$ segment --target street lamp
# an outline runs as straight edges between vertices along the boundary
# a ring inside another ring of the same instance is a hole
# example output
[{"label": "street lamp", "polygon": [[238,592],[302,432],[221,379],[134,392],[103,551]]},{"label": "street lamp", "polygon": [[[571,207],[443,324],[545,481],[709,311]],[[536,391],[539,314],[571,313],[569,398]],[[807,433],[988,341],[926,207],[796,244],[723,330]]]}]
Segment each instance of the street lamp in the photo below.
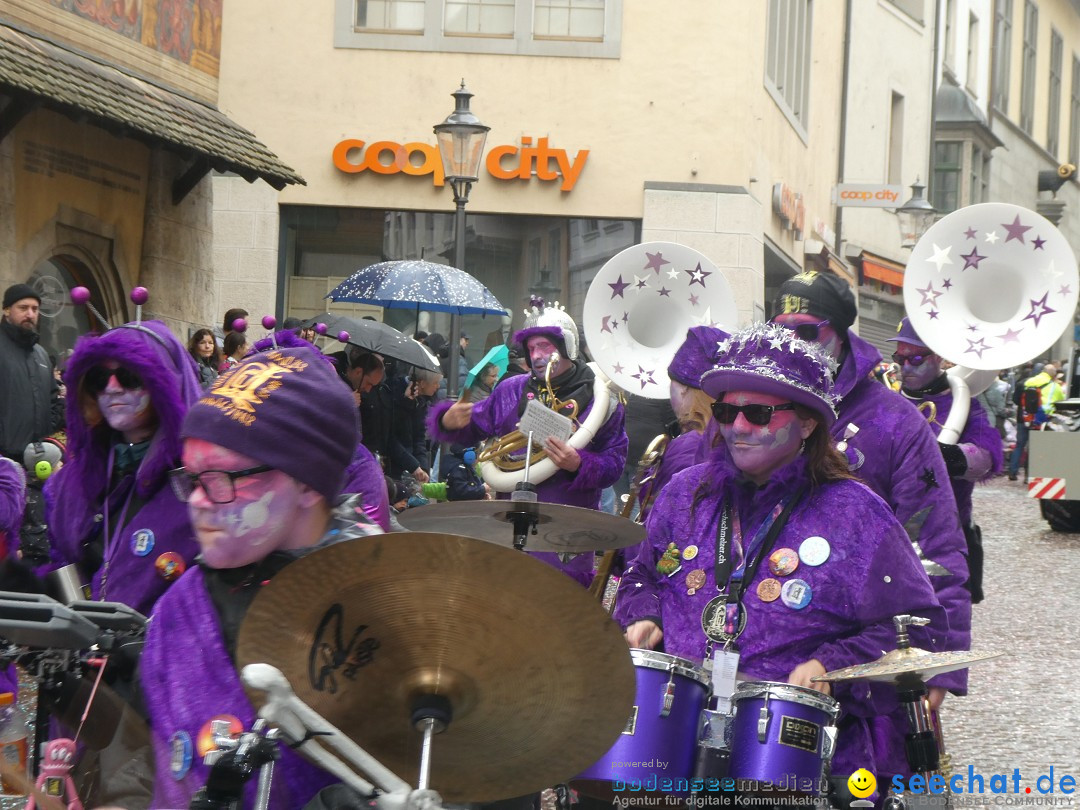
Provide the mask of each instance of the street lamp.
[{"label": "street lamp", "polygon": [[898,217],[901,237],[901,247],[907,249],[913,249],[919,240],[933,224],[937,215],[937,211],[924,196],[925,185],[917,179],[910,187],[912,192],[911,198],[895,211]]},{"label": "street lamp", "polygon": [[[455,267],[465,271],[465,210],[472,184],[477,181],[479,169],[489,127],[482,124],[470,110],[470,100],[473,95],[466,88],[462,79],[461,86],[452,95],[455,99],[455,110],[440,124],[434,126],[444,170],[445,179],[452,187],[456,208],[456,248]],[[447,383],[448,396],[455,397],[458,392],[458,373],[461,327],[459,314],[451,313],[448,378]]]}]

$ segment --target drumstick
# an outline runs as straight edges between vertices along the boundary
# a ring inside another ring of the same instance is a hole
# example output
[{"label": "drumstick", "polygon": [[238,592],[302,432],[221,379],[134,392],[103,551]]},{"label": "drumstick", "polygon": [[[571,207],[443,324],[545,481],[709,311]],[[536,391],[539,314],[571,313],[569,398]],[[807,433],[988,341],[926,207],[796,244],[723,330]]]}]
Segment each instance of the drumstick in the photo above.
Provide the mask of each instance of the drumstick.
[{"label": "drumstick", "polygon": [[37,788],[30,780],[23,769],[19,765],[6,762],[0,762],[0,776],[11,785],[21,794],[28,796],[32,795],[38,807],[42,810],[66,810],[66,805],[55,798],[47,795]]}]

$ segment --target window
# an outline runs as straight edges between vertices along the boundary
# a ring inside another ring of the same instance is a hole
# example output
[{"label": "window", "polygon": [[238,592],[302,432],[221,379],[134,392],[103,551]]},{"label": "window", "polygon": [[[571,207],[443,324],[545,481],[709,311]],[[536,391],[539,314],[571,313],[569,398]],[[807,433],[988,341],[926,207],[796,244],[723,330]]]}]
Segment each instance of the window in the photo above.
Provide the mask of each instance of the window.
[{"label": "window", "polygon": [[1030,0],[1025,0],[1022,61],[1022,75],[1020,127],[1031,136],[1033,130],[1034,116],[1038,14],[1037,6]]},{"label": "window", "polygon": [[968,89],[972,91],[974,95],[978,95],[974,89],[978,87],[978,66],[979,30],[979,21],[976,15],[970,13],[968,27],[965,83]]},{"label": "window", "polygon": [[1007,114],[1009,94],[1013,5],[1011,0],[995,0],[994,49],[993,103],[996,108]]},{"label": "window", "polygon": [[891,184],[903,184],[903,179],[902,163],[903,149],[904,111],[904,96],[894,92],[892,93],[888,149],[887,182]]},{"label": "window", "polygon": [[1047,136],[1046,148],[1048,152],[1056,157],[1059,149],[1060,125],[1060,108],[1063,71],[1063,40],[1059,33],[1052,29],[1051,36],[1050,71],[1049,78],[1048,97]]},{"label": "window", "polygon": [[923,14],[924,0],[889,0],[892,5],[900,9],[913,19],[921,24],[923,21]]},{"label": "window", "polygon": [[424,18],[424,0],[356,0],[355,24],[357,28],[378,31],[393,31],[403,33],[415,33],[423,30]]},{"label": "window", "polygon": [[969,197],[964,205],[971,205],[988,201],[989,166],[990,156],[977,146],[972,145],[971,155]]},{"label": "window", "polygon": [[769,0],[766,51],[766,88],[800,135],[806,140],[808,113],[807,108],[809,84],[812,0]]},{"label": "window", "polygon": [[535,0],[533,27],[534,35],[539,38],[554,38],[588,40],[597,40],[602,38],[604,33],[604,0]]},{"label": "window", "polygon": [[1074,54],[1072,62],[1070,93],[1070,135],[1068,161],[1074,165],[1080,165],[1080,59]]},{"label": "window", "polygon": [[514,19],[515,13],[514,0],[446,0],[445,9],[444,32],[449,35],[495,36],[511,37],[514,32]]},{"label": "window", "polygon": [[937,142],[935,146],[935,162],[932,204],[940,213],[949,213],[960,207],[960,179],[962,168],[963,142]]},{"label": "window", "polygon": [[583,58],[619,58],[621,54],[621,33],[623,0],[334,0],[334,47],[429,52],[526,55]]},{"label": "window", "polygon": [[955,12],[955,5],[954,0],[946,0],[944,16],[944,41],[945,45],[944,64],[946,68],[955,68],[955,55],[956,49],[954,20]]}]

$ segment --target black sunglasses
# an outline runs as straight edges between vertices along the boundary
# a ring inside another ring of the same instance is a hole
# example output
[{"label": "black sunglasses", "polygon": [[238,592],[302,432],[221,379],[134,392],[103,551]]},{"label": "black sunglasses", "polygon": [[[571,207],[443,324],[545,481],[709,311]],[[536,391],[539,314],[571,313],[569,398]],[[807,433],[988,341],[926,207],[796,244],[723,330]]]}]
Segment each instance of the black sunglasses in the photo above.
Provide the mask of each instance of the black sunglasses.
[{"label": "black sunglasses", "polygon": [[892,356],[893,361],[898,365],[902,366],[906,363],[912,367],[920,367],[927,359],[929,355],[903,355],[895,352]]},{"label": "black sunglasses", "polygon": [[817,323],[803,323],[794,325],[790,325],[782,323],[778,324],[791,331],[800,339],[809,342],[814,342],[819,338],[822,327],[829,325],[829,320],[824,320]]},{"label": "black sunglasses", "polygon": [[751,425],[764,426],[769,424],[775,411],[788,410],[794,410],[795,405],[791,403],[776,405],[753,404],[741,405],[720,401],[715,401],[711,407],[714,418],[721,424],[734,424],[739,413],[743,414],[745,418]]},{"label": "black sunglasses", "polygon": [[110,379],[114,376],[120,386],[127,390],[135,390],[143,387],[143,380],[138,374],[122,367],[112,369],[101,366],[97,366],[90,369],[84,376],[84,389],[92,394],[98,394],[104,391],[108,386]]}]

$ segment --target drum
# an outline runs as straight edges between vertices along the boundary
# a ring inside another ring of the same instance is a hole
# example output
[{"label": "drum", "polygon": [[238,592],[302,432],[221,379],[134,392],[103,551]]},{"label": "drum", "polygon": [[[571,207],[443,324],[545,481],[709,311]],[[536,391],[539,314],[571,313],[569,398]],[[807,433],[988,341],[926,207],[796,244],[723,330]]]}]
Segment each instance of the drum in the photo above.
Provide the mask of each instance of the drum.
[{"label": "drum", "polygon": [[839,704],[831,697],[804,687],[764,681],[747,681],[738,686],[733,696],[734,718],[731,728],[730,776],[736,780],[737,789],[743,793],[767,792],[771,795],[824,795],[827,791],[824,778],[833,753]]},{"label": "drum", "polygon": [[702,712],[699,724],[697,759],[693,776],[703,785],[722,784],[730,777],[730,748],[731,726],[734,719],[731,713],[731,703],[729,699],[720,699],[714,696],[710,699],[707,707]]},{"label": "drum", "polygon": [[629,791],[651,791],[675,795],[687,795],[695,764],[699,721],[709,690],[709,674],[689,660],[654,651],[630,649],[631,658],[636,670],[636,699],[627,726],[613,746],[600,760],[573,780],[572,786],[582,793],[604,799],[617,798]]}]

